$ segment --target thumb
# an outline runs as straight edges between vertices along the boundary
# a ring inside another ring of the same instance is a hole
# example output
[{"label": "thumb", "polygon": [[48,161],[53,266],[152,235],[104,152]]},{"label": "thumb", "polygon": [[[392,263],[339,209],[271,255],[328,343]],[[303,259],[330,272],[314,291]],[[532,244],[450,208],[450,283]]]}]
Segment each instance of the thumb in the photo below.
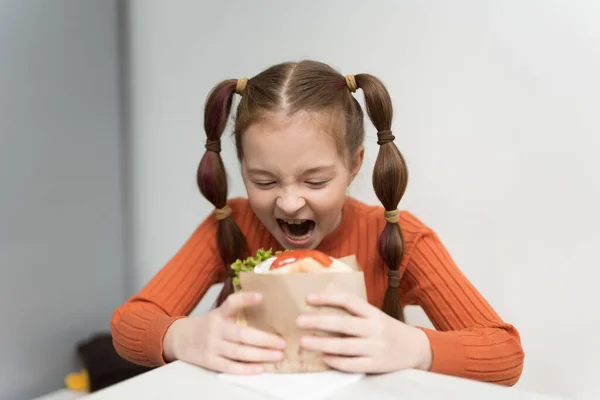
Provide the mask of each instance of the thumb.
[{"label": "thumb", "polygon": [[247,307],[259,304],[262,300],[262,296],[260,293],[248,292],[239,292],[229,296],[223,304],[219,308],[221,315],[226,318],[234,318],[237,312]]}]

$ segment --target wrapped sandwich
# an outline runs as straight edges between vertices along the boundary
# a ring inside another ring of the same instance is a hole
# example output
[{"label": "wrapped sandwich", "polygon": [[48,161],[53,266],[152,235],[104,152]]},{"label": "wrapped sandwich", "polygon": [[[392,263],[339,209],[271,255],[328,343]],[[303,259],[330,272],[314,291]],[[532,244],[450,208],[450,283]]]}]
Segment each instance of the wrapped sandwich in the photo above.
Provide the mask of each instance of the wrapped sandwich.
[{"label": "wrapped sandwich", "polygon": [[309,294],[317,292],[346,292],[366,299],[366,291],[363,273],[354,256],[337,259],[316,250],[292,250],[281,252],[260,249],[256,255],[245,260],[239,260],[231,266],[236,273],[234,284],[237,290],[260,292],[263,296],[263,301],[260,305],[245,309],[238,317],[238,323],[246,325],[282,336],[287,342],[283,360],[276,364],[265,364],[265,370],[269,372],[290,373],[322,371],[329,368],[321,361],[320,354],[303,349],[299,344],[302,335],[330,335],[323,332],[313,332],[301,329],[296,324],[296,319],[304,313],[348,314],[345,310],[327,307],[312,308],[306,302],[306,298]]},{"label": "wrapped sandwich", "polygon": [[232,264],[232,268],[236,273],[234,284],[238,290],[240,287],[240,273],[245,272],[250,272],[261,274],[271,273],[278,274],[305,273],[319,273],[352,272],[358,269],[317,250],[294,250],[282,252],[274,252],[270,250],[259,249],[257,253],[256,257],[251,257],[243,261],[239,260]]}]

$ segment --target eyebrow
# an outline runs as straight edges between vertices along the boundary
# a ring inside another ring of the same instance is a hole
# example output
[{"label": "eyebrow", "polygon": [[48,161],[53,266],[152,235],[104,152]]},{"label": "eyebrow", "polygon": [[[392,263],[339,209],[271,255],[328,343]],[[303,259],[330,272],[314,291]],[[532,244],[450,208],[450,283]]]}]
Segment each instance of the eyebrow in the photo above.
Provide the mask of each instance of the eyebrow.
[{"label": "eyebrow", "polygon": [[[323,166],[319,166],[308,169],[302,173],[304,174],[302,175],[307,175],[315,173],[323,172],[327,172],[331,171],[335,169],[335,165],[321,165]],[[264,175],[274,175],[272,172],[265,170],[257,168],[251,168],[246,170],[249,174]]]}]

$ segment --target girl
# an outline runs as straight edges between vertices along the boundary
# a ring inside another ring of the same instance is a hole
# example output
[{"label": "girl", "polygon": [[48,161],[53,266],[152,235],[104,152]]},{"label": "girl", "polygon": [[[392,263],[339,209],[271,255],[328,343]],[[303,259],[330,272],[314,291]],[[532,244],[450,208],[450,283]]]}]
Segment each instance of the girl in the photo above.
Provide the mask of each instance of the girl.
[{"label": "girl", "polygon": [[[196,178],[201,192],[215,207],[215,212],[206,218],[164,268],[138,293],[115,311],[111,323],[115,347],[121,356],[140,365],[156,366],[178,359],[216,371],[242,374],[262,372],[261,363],[278,361],[286,344],[279,337],[235,324],[236,311],[262,301],[258,293],[232,293],[232,263],[263,248],[276,250],[304,248],[317,249],[337,258],[354,253],[364,270],[369,302],[347,295],[315,293],[306,300],[311,304],[346,308],[353,316],[301,316],[296,323],[301,327],[345,334],[341,338],[303,337],[302,347],[325,353],[325,362],[334,369],[351,372],[380,373],[412,368],[513,386],[521,375],[524,356],[517,329],[503,321],[459,270],[435,233],[409,212],[396,210],[407,186],[407,168],[391,133],[392,103],[386,88],[377,78],[366,74],[343,76],[327,65],[312,61],[278,64],[249,79],[227,80],[217,85],[209,95],[205,107],[206,151],[200,162]],[[383,207],[367,205],[345,195],[361,167],[364,153],[363,113],[352,92],[363,90],[368,115],[378,132],[379,153],[373,171],[373,187]],[[235,119],[235,143],[248,198],[227,200],[227,179],[220,153],[220,142],[235,94],[241,95]],[[421,305],[437,330],[413,327],[403,323],[402,305]],[[225,281],[215,309],[201,316],[187,317],[212,284]]]}]

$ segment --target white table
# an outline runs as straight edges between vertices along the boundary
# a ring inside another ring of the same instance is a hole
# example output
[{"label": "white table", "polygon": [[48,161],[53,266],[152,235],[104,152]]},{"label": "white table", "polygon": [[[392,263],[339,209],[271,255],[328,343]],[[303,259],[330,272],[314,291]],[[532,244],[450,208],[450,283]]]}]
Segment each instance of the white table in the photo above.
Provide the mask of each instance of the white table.
[{"label": "white table", "polygon": [[[332,400],[359,400],[370,399],[385,400],[400,399],[407,400],[438,399],[534,400],[555,400],[559,398],[521,391],[514,388],[510,388],[415,370],[407,370],[400,372],[375,376],[368,376],[355,383],[349,384],[327,399]],[[178,361],[166,365],[84,397],[85,400],[142,399],[146,400],[213,399],[234,399],[265,400],[266,397],[250,392],[243,388],[222,381],[216,373]]]},{"label": "white table", "polygon": [[36,397],[36,398],[32,400],[76,400],[80,399],[85,396],[86,393],[67,389],[61,389],[50,393],[48,393],[40,397]]}]

